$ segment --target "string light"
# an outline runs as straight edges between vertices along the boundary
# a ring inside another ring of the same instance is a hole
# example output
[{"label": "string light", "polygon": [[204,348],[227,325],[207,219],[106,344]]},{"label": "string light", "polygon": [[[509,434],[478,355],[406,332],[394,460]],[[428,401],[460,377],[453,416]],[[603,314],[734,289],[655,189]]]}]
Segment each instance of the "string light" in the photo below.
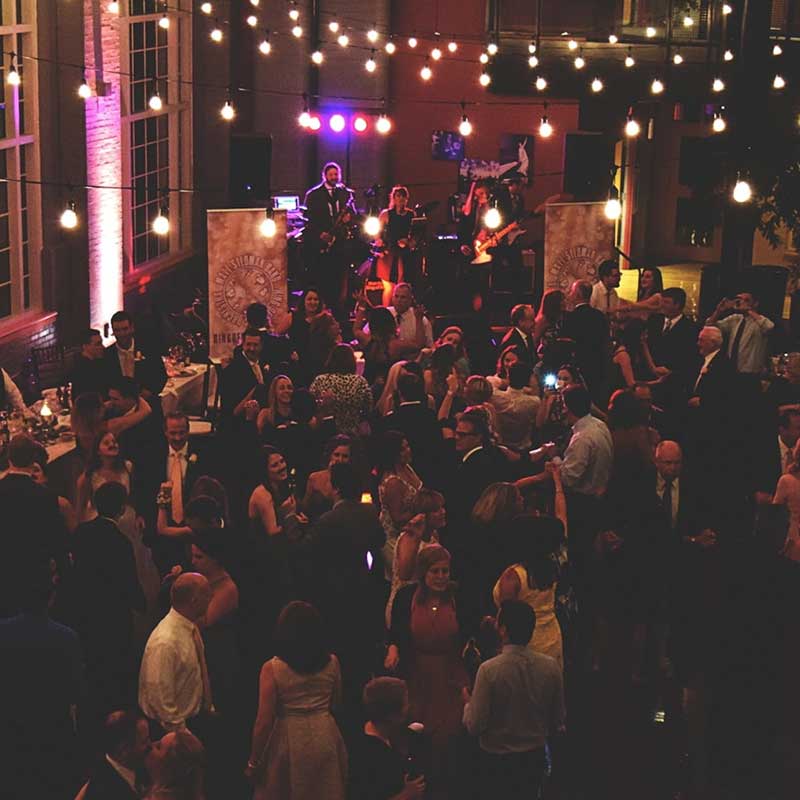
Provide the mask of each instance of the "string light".
[{"label": "string light", "polygon": [[774,56],[778,56],[782,55],[783,51],[783,50],[780,44],[776,43],[775,43],[772,50],[772,55]]},{"label": "string light", "polygon": [[277,232],[277,226],[272,214],[272,209],[265,209],[265,217],[260,224],[259,229],[262,236],[266,238],[273,238]]},{"label": "string light", "polygon": [[216,43],[220,43],[223,39],[223,34],[222,30],[219,26],[216,20],[214,27],[210,32],[210,37],[212,41]]},{"label": "string light", "polygon": [[433,60],[436,61],[440,60],[442,56],[442,50],[438,47],[434,47],[431,51],[430,55]]},{"label": "string light", "polygon": [[488,53],[484,52],[483,51],[480,55],[479,59],[480,63],[484,65],[488,63],[489,61],[489,57]]},{"label": "string light", "polygon": [[528,50],[529,54],[532,54],[536,53],[537,47],[535,42],[531,41],[528,45]]},{"label": "string light", "polygon": [[420,71],[420,77],[425,81],[429,81],[432,77],[433,73],[426,59],[426,62]]},{"label": "string light", "polygon": [[534,84],[536,89],[541,92],[547,88],[548,84],[547,80],[542,76],[538,76],[536,79]]},{"label": "string light", "polygon": [[650,86],[650,90],[652,94],[657,95],[663,93],[665,88],[664,84],[662,80],[658,78],[654,78]]},{"label": "string light", "polygon": [[251,5],[254,7],[258,7],[260,2],[260,0],[250,0]]},{"label": "string light", "polygon": [[712,130],[716,133],[720,133],[724,132],[727,126],[726,122],[723,115],[721,111],[719,111],[714,113],[714,116],[712,124]]},{"label": "string light", "polygon": [[408,44],[409,48],[414,49],[418,46],[418,41],[416,37],[412,35],[408,40],[407,44]]},{"label": "string light", "polygon": [[389,118],[385,114],[381,114],[378,118],[376,122],[376,130],[379,134],[384,135],[388,134],[391,130],[392,124]]},{"label": "string light", "polygon": [[115,15],[118,15],[120,11],[119,4],[116,0],[111,0],[113,1],[108,3],[107,8],[108,12]]},{"label": "string light", "polygon": [[365,69],[370,73],[376,72],[377,64],[374,57],[376,51],[373,49],[368,59],[365,63]]},{"label": "string light", "polygon": [[578,43],[575,39],[570,39],[567,46],[570,51],[574,51],[578,49]]},{"label": "string light", "polygon": [[676,50],[673,56],[673,64],[678,65],[682,64],[685,61],[679,50]]},{"label": "string light", "polygon": [[341,47],[346,48],[349,44],[349,38],[347,34],[343,33],[338,36],[337,42]]},{"label": "string light", "polygon": [[574,60],[574,67],[578,70],[584,69],[586,62],[581,53]]},{"label": "string light", "polygon": [[689,28],[693,27],[694,23],[694,19],[691,15],[691,9],[687,7],[683,17],[682,23],[684,28]]},{"label": "string light", "polygon": [[619,40],[617,35],[613,33],[612,33],[608,35],[608,40],[610,44],[617,44]]},{"label": "string light", "polygon": [[604,85],[602,80],[598,77],[595,77],[592,81],[590,85],[591,89],[594,93],[599,93],[604,89]]},{"label": "string light", "polygon": [[166,12],[164,12],[158,23],[161,28],[165,30],[169,29],[170,25],[170,20]]},{"label": "string light", "polygon": [[466,114],[464,101],[461,103],[462,113],[462,118],[458,130],[460,135],[465,138],[471,135],[473,127]]},{"label": "string light", "polygon": [[724,81],[721,78],[717,77],[712,81],[712,92],[718,93],[724,91],[725,85]]},{"label": "string light", "polygon": [[611,196],[607,201],[604,208],[604,213],[607,219],[614,221],[618,220],[621,216],[622,208],[619,199]]},{"label": "string light", "polygon": [[298,9],[294,7],[289,9],[288,15],[291,21],[296,22],[300,19],[300,13]]},{"label": "string light", "polygon": [[16,54],[11,52],[11,62],[7,78],[7,83],[12,86],[19,86],[21,82],[21,78],[15,64]]},{"label": "string light", "polygon": [[224,121],[230,121],[234,119],[236,113],[234,108],[229,97],[220,110],[220,115]]},{"label": "string light", "polygon": [[65,208],[60,217],[60,223],[63,228],[70,230],[74,229],[78,223],[78,218],[75,209],[75,203],[70,200]]},{"label": "string light", "polygon": [[656,28],[652,26],[647,26],[645,33],[647,38],[653,38],[656,36],[657,32]]},{"label": "string light", "polygon": [[154,111],[159,111],[163,108],[163,103],[159,93],[157,85],[154,80],[154,88],[153,93],[150,97],[148,103],[150,109]]},{"label": "string light", "polygon": [[746,203],[750,201],[752,197],[752,188],[748,181],[742,179],[738,177],[733,190],[732,195],[734,200],[738,203]]},{"label": "string light", "polygon": [[458,49],[458,43],[453,40],[452,40],[448,42],[447,48],[450,53],[456,53]]},{"label": "string light", "polygon": [[633,116],[633,110],[629,109],[624,130],[626,136],[630,138],[636,137],[640,134],[641,130],[640,126]]},{"label": "string light", "polygon": [[488,229],[495,230],[500,227],[502,220],[501,214],[496,207],[489,208],[484,216],[484,223]]},{"label": "string light", "polygon": [[86,100],[90,98],[92,94],[91,89],[87,81],[85,73],[83,73],[82,81],[78,89],[78,94],[82,99]]},{"label": "string light", "polygon": [[314,132],[316,132],[320,130],[322,124],[320,118],[316,115],[312,115],[309,121],[308,129]]},{"label": "string light", "polygon": [[390,38],[385,44],[385,52],[390,55],[394,54],[396,51],[396,45]]},{"label": "string light", "polygon": [[732,6],[728,3],[724,3],[722,7],[722,11],[723,15],[730,15],[733,11],[733,10]]},{"label": "string light", "polygon": [[499,49],[498,44],[492,40],[487,46],[487,50],[488,54],[492,56],[496,55]]},{"label": "string light", "polygon": [[207,15],[211,14],[213,10],[212,4],[209,2],[203,2],[200,7],[201,12]]},{"label": "string light", "polygon": [[632,55],[632,51],[630,47],[629,48],[623,65],[627,68],[632,68],[635,64],[635,60]]},{"label": "string light", "polygon": [[304,104],[303,109],[298,118],[298,124],[303,128],[308,128],[310,125],[311,117],[306,96],[304,94]]},{"label": "string light", "polygon": [[291,30],[292,34],[296,38],[301,38],[303,34],[303,28],[299,24],[294,26]]},{"label": "string light", "polygon": [[774,89],[779,90],[784,89],[786,85],[786,81],[781,74],[776,74],[773,80],[772,85]]},{"label": "string light", "polygon": [[321,50],[315,50],[311,55],[311,59],[314,64],[319,65],[323,63],[324,59],[324,55]]},{"label": "string light", "polygon": [[379,35],[378,31],[377,31],[374,26],[367,32],[366,36],[369,42],[374,44],[378,41]]},{"label": "string light", "polygon": [[531,55],[528,59],[528,64],[530,68],[534,68],[538,66],[539,62],[539,58],[535,55]]},{"label": "string light", "polygon": [[490,85],[491,81],[491,76],[484,70],[479,77],[479,82],[481,86],[486,87]]},{"label": "string light", "polygon": [[165,236],[169,233],[170,227],[169,220],[166,213],[166,209],[162,207],[152,223],[152,231],[159,236]]},{"label": "string light", "polygon": [[259,45],[259,51],[264,55],[270,55],[272,48],[271,44],[269,40],[269,32],[267,31],[264,38]]},{"label": "string light", "polygon": [[724,52],[723,56],[723,60],[727,62],[733,61],[734,59],[734,54],[732,50],[728,49],[727,48]]},{"label": "string light", "polygon": [[540,136],[545,139],[550,137],[553,132],[553,128],[548,119],[547,112],[547,104],[545,103],[543,115],[542,115],[538,131]]},{"label": "string light", "polygon": [[334,21],[329,22],[328,29],[329,27],[330,32],[335,34],[339,32],[340,26],[338,21],[332,20]]},{"label": "string light", "polygon": [[257,26],[258,22],[258,18],[253,14],[252,14],[247,17],[246,21],[249,26],[254,28]]}]

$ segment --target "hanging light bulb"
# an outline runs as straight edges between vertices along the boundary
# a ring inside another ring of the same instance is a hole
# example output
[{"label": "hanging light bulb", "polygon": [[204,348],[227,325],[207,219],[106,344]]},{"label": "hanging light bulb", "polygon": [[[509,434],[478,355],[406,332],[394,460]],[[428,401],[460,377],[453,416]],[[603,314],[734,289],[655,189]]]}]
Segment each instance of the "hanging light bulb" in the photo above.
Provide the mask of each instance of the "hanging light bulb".
[{"label": "hanging light bulb", "polygon": [[714,116],[712,124],[712,130],[716,133],[720,133],[724,132],[727,126],[726,121],[721,111],[719,111],[714,113]]},{"label": "hanging light bulb", "polygon": [[442,56],[442,50],[438,47],[434,47],[431,51],[430,55],[433,60],[436,61],[440,60]]},{"label": "hanging light bulb", "polygon": [[412,36],[408,38],[408,42],[407,43],[409,47],[409,48],[414,49],[418,46],[418,41],[416,37],[412,35]]},{"label": "hanging light bulb", "polygon": [[725,87],[724,81],[721,78],[717,77],[712,81],[712,91],[718,93],[724,91]]},{"label": "hanging light bulb", "polygon": [[349,38],[347,34],[343,33],[338,36],[337,41],[340,46],[344,48],[349,45]]},{"label": "hanging light bulb", "polygon": [[732,6],[728,3],[723,3],[722,10],[723,15],[727,15],[731,14],[733,10]]},{"label": "hanging light bulb", "polygon": [[270,209],[266,209],[265,213],[265,217],[260,224],[259,229],[262,236],[266,238],[273,238],[277,232],[277,226]]},{"label": "hanging light bulb", "polygon": [[308,129],[314,132],[316,132],[320,130],[322,123],[320,117],[316,115],[311,115],[308,126]]},{"label": "hanging light bulb", "polygon": [[69,201],[66,206],[60,217],[60,223],[63,228],[71,230],[77,226],[78,222],[78,218],[75,209],[75,202]]},{"label": "hanging light bulb", "polygon": [[166,210],[162,207],[152,223],[152,230],[156,235],[163,236],[168,235],[170,228],[169,220],[166,214]]},{"label": "hanging light bulb", "polygon": [[330,32],[335,34],[338,33],[340,26],[338,21],[334,20],[330,22],[329,21],[328,27],[330,31]]},{"label": "hanging light bulb", "polygon": [[85,73],[84,72],[81,83],[78,90],[78,94],[82,99],[86,100],[90,98],[92,94],[91,89],[87,81]]},{"label": "hanging light bulb", "polygon": [[120,9],[118,0],[113,0],[107,4],[107,8],[108,12],[115,15],[119,14]]},{"label": "hanging light bulb", "polygon": [[579,70],[584,69],[586,62],[582,55],[579,54],[574,60],[574,67]]},{"label": "hanging light bulb", "polygon": [[677,49],[673,55],[673,62],[675,65],[679,65],[683,63],[684,59],[680,52]]},{"label": "hanging light bulb", "polygon": [[377,67],[377,63],[374,57],[376,51],[373,49],[368,59],[365,63],[365,68],[367,72],[371,73],[375,72]]},{"label": "hanging light bulb", "polygon": [[652,26],[647,26],[645,33],[647,38],[653,38],[656,36],[657,32],[656,28]]},{"label": "hanging light bulb", "polygon": [[539,92],[543,91],[547,88],[548,84],[547,79],[540,75],[536,78],[535,83],[535,87]]},{"label": "hanging light bulb", "polygon": [[462,111],[462,116],[460,124],[458,129],[461,136],[465,138],[472,134],[473,127],[466,114],[465,105],[462,101],[461,105]]},{"label": "hanging light bulb", "polygon": [[154,86],[154,90],[148,101],[149,108],[154,111],[160,111],[163,107],[163,103],[161,98],[159,94],[157,86]]},{"label": "hanging light bulb", "polygon": [[379,218],[373,214],[367,217],[364,222],[363,229],[366,235],[372,238],[377,237],[380,233],[382,227]]},{"label": "hanging light bulb", "polygon": [[489,57],[488,53],[484,52],[482,52],[479,58],[480,63],[484,65],[488,63],[489,59]]},{"label": "hanging light bulb", "polygon": [[592,81],[590,85],[591,90],[595,93],[601,92],[604,88],[604,83],[599,77],[595,77]]},{"label": "hanging light bulb", "polygon": [[567,46],[570,51],[574,51],[578,49],[578,43],[575,39],[570,39]]},{"label": "hanging light bulb", "polygon": [[729,62],[734,60],[734,54],[732,50],[728,49],[726,49],[723,55],[723,59],[725,62]]},{"label": "hanging light bulb", "polygon": [[774,56],[778,56],[782,55],[783,51],[782,47],[779,43],[775,43],[772,50],[772,55]]},{"label": "hanging light bulb", "polygon": [[250,0],[250,4],[254,7],[258,7],[260,3],[260,0]]},{"label": "hanging light bulb", "polygon": [[635,60],[632,55],[632,51],[629,46],[626,57],[624,61],[624,66],[627,68],[632,68],[635,64]]},{"label": "hanging light bulb", "polygon": [[531,55],[528,59],[528,64],[530,68],[534,68],[538,66],[539,62],[539,58],[535,55]]},{"label": "hanging light bulb", "polygon": [[425,81],[429,81],[432,77],[433,73],[427,61],[426,62],[420,71],[420,77]]},{"label": "hanging light bulb", "polygon": [[250,27],[254,28],[258,25],[258,18],[253,13],[246,18],[247,23]]},{"label": "hanging light bulb", "polygon": [[354,130],[358,133],[362,133],[366,131],[368,126],[368,123],[365,117],[361,115],[357,115],[353,120],[352,124]]},{"label": "hanging light bulb", "polygon": [[499,48],[496,42],[492,41],[487,46],[487,51],[489,55],[493,56],[497,54]]},{"label": "hanging light bulb", "polygon": [[458,49],[458,45],[456,41],[452,40],[448,42],[447,48],[450,53],[456,53]]},{"label": "hanging light bulb", "polygon": [[212,4],[209,2],[203,2],[200,7],[201,12],[207,15],[211,14],[213,10]]},{"label": "hanging light bulb", "polygon": [[376,122],[376,131],[380,134],[385,135],[389,133],[391,129],[392,125],[390,120],[386,114],[381,114],[378,118]]},{"label": "hanging light bulb", "polygon": [[779,74],[775,74],[772,85],[774,89],[779,90],[783,89],[786,85],[786,80]]},{"label": "hanging light bulb", "polygon": [[500,227],[502,220],[499,210],[495,207],[490,207],[484,215],[484,223],[487,228],[491,230],[495,230]]},{"label": "hanging light bulb", "polygon": [[536,53],[537,47],[536,43],[532,40],[528,45],[528,50],[529,54],[533,54]]},{"label": "hanging light bulb", "polygon": [[687,28],[691,28],[694,24],[694,20],[691,14],[691,9],[687,7],[682,20],[683,27]]},{"label": "hanging light bulb", "polygon": [[752,188],[749,183],[749,182],[740,178],[737,178],[732,194],[734,200],[738,203],[745,203],[750,201],[752,197]]},{"label": "hanging light bulb", "polygon": [[614,221],[618,220],[620,218],[622,209],[619,199],[611,196],[607,201],[604,208],[604,213],[607,219]]},{"label": "hanging light bulb", "polygon": [[378,41],[379,35],[378,31],[377,31],[374,26],[367,32],[366,36],[369,42],[374,44]]},{"label": "hanging light bulb", "polygon": [[220,115],[224,121],[230,121],[234,119],[236,113],[234,108],[229,97],[220,110]]},{"label": "hanging light bulb", "polygon": [[619,40],[618,36],[616,34],[612,33],[608,35],[608,40],[610,44],[617,44]]},{"label": "hanging light bulb", "polygon": [[266,32],[264,39],[260,42],[259,47],[259,51],[264,55],[270,55],[272,47],[269,38],[269,32]]},{"label": "hanging light bulb", "polygon": [[11,55],[11,62],[8,74],[6,79],[8,84],[12,86],[20,86],[21,80],[19,73],[15,64],[15,60],[16,56],[13,52]]},{"label": "hanging light bulb", "polygon": [[290,20],[295,22],[299,20],[300,16],[300,13],[298,9],[294,7],[291,7],[288,13]]},{"label": "hanging light bulb", "polygon": [[170,20],[166,12],[164,12],[158,23],[161,28],[165,30],[169,29],[170,25]]},{"label": "hanging light bulb", "polygon": [[636,137],[640,134],[641,130],[640,126],[633,116],[633,110],[630,109],[627,116],[627,119],[624,131],[626,135],[630,138]]},{"label": "hanging light bulb", "polygon": [[294,26],[291,30],[292,34],[296,38],[301,38],[303,34],[303,28],[299,24]]},{"label": "hanging light bulb", "polygon": [[486,87],[490,85],[491,81],[491,76],[484,70],[479,77],[479,82],[481,86]]},{"label": "hanging light bulb", "polygon": [[220,43],[223,39],[223,33],[217,22],[215,20],[215,24],[210,33],[210,39],[216,43]]},{"label": "hanging light bulb", "polygon": [[321,65],[324,60],[324,56],[321,50],[315,50],[311,55],[311,59],[313,63],[317,65]]},{"label": "hanging light bulb", "polygon": [[650,90],[653,95],[658,95],[664,92],[665,87],[663,81],[658,78],[654,78],[650,86]]},{"label": "hanging light bulb", "polygon": [[396,45],[390,38],[386,43],[384,48],[386,53],[390,55],[394,54],[396,51]]},{"label": "hanging light bulb", "polygon": [[553,128],[547,117],[547,107],[545,103],[544,112],[542,116],[540,121],[540,125],[538,130],[539,134],[542,138],[549,138],[553,132]]},{"label": "hanging light bulb", "polygon": [[311,116],[307,107],[307,105],[298,117],[298,124],[303,128],[310,128]]}]

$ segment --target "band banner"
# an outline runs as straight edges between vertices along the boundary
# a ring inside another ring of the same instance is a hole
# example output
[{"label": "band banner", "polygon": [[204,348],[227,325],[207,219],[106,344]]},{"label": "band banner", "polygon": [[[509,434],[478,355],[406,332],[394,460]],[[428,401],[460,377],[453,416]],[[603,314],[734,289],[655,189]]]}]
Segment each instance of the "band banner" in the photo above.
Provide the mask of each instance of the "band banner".
[{"label": "band banner", "polygon": [[545,221],[544,288],[567,291],[574,280],[585,279],[594,283],[597,279],[597,268],[602,261],[615,257],[614,246],[614,223],[605,216],[603,202],[583,203],[555,203],[546,206]]},{"label": "band banner", "polygon": [[207,211],[208,257],[209,332],[209,349],[211,358],[226,358],[231,356],[246,325],[246,308],[250,303],[259,302],[267,306],[270,320],[276,319],[287,312],[287,264],[286,211],[275,211],[276,234],[268,239],[261,233],[261,225],[265,218],[265,209],[225,209]]}]

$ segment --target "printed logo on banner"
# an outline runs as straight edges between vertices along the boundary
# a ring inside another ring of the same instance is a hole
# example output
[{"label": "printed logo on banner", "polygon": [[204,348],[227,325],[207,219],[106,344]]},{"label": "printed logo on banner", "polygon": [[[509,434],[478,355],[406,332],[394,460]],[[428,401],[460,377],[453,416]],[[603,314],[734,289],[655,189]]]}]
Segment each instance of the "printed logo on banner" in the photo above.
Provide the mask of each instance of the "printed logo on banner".
[{"label": "printed logo on banner", "polygon": [[214,278],[214,297],[218,313],[228,322],[243,326],[246,320],[245,314],[247,306],[254,302],[259,302],[270,308],[272,299],[277,287],[283,282],[283,273],[274,267],[272,261],[251,253],[247,253],[235,257],[226,262]]}]

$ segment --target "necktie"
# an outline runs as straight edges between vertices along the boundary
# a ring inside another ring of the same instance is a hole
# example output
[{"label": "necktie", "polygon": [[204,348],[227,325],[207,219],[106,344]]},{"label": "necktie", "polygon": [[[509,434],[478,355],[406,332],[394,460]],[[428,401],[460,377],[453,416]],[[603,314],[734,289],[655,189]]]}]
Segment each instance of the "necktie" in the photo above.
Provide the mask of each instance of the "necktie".
[{"label": "necktie", "polygon": [[263,375],[260,366],[257,362],[251,362],[251,368],[253,372],[258,384],[262,385],[264,381],[263,380]]},{"label": "necktie", "polygon": [[184,512],[182,494],[182,484],[183,480],[182,465],[182,457],[180,453],[175,452],[171,452],[170,476],[170,480],[172,484],[171,503],[171,514],[174,522],[179,523],[184,522]]},{"label": "necktie", "polygon": [[195,647],[200,668],[203,690],[202,710],[207,711],[211,710],[213,706],[211,688],[207,665],[205,657],[204,646],[200,632],[198,628],[194,625],[192,633],[193,640]]},{"label": "necktie", "polygon": [[746,316],[742,315],[742,318],[738,326],[731,346],[730,355],[730,359],[734,367],[738,369],[738,360],[741,341],[746,323]]},{"label": "necktie", "polygon": [[665,319],[664,325],[662,333],[668,333],[671,329],[672,325],[672,321],[669,319]]},{"label": "necktie", "polygon": [[133,348],[132,346],[129,350],[119,349],[119,352],[122,357],[122,370],[124,377],[133,378],[135,373],[134,354]]},{"label": "necktie", "polygon": [[673,482],[671,479],[665,480],[663,496],[662,497],[661,504],[664,517],[669,527],[672,528],[673,523],[672,508],[672,486]]}]

